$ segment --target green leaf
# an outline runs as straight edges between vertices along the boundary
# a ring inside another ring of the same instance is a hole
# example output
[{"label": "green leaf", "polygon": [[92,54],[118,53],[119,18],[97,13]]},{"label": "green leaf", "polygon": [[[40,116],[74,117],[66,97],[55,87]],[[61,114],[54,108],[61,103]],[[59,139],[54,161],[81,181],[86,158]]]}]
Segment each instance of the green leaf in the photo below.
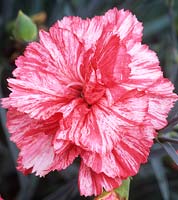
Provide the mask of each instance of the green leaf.
[{"label": "green leaf", "polygon": [[129,192],[130,182],[130,178],[127,179],[123,181],[121,186],[120,187],[109,192],[104,191],[103,193],[94,199],[95,200],[109,200],[107,199],[116,200],[128,200],[129,198]]},{"label": "green leaf", "polygon": [[177,166],[178,164],[178,155],[176,151],[172,145],[168,142],[164,142],[166,143],[160,143],[164,149],[172,159],[175,163]]},{"label": "green leaf", "polygon": [[13,29],[13,35],[17,41],[18,40],[28,42],[33,41],[37,39],[37,36],[38,32],[36,24],[34,23],[33,22],[30,18],[21,11],[20,12],[19,10],[18,15],[15,21]]},{"label": "green leaf", "polygon": [[163,166],[161,158],[155,157],[150,159],[151,163],[155,176],[157,180],[158,185],[161,193],[162,197],[163,200],[169,200],[170,198],[170,194],[168,182],[166,175],[166,172]]},{"label": "green leaf", "polygon": [[115,191],[119,196],[120,197],[125,200],[128,200],[129,198],[129,194],[130,182],[130,178],[127,179],[123,181],[121,186],[119,188],[115,189]]}]

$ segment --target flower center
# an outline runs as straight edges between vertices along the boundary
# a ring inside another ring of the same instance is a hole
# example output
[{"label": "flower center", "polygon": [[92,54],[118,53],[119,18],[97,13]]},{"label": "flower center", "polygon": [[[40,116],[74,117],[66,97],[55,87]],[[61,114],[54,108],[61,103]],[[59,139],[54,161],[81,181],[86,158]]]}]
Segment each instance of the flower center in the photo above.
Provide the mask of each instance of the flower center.
[{"label": "flower center", "polygon": [[85,101],[88,105],[90,107],[94,104],[98,102],[103,96],[105,93],[105,87],[102,85],[98,83],[91,83],[91,82],[87,84],[83,87],[82,93],[81,91],[81,96]]}]

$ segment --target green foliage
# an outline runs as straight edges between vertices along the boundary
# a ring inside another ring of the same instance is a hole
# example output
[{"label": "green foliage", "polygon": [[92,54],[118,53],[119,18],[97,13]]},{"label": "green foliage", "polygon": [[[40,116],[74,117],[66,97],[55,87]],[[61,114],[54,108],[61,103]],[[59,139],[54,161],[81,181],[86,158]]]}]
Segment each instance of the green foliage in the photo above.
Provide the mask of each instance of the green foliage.
[{"label": "green foliage", "polygon": [[125,200],[128,200],[129,198],[129,194],[130,182],[130,178],[127,179],[123,181],[121,186],[119,188],[115,189],[116,193],[122,198]]}]

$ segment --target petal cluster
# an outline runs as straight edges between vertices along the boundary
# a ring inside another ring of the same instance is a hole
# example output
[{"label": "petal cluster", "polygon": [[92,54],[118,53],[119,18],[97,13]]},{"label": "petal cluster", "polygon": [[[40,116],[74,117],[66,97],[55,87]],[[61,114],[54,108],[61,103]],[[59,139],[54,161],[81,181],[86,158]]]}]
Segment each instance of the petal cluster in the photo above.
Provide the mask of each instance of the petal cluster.
[{"label": "petal cluster", "polygon": [[61,170],[67,168],[78,155],[81,159],[81,165],[79,171],[79,188],[81,195],[99,195],[104,190],[109,191],[119,186],[124,179],[137,173],[141,163],[145,163],[149,154],[149,150],[152,145],[156,132],[167,124],[166,118],[177,97],[173,92],[173,86],[170,81],[163,77],[156,54],[145,45],[141,45],[142,35],[142,25],[130,12],[114,8],[101,16],[97,16],[91,19],[82,19],[78,17],[65,17],[52,26],[48,32],[41,30],[39,34],[40,42],[33,42],[28,45],[23,56],[18,57],[16,64],[17,68],[13,72],[14,78],[7,79],[11,93],[9,97],[2,100],[3,107],[8,108],[7,119],[7,125],[13,142],[15,142],[20,150],[17,168],[25,173],[36,173],[36,175],[43,176],[53,170]]}]

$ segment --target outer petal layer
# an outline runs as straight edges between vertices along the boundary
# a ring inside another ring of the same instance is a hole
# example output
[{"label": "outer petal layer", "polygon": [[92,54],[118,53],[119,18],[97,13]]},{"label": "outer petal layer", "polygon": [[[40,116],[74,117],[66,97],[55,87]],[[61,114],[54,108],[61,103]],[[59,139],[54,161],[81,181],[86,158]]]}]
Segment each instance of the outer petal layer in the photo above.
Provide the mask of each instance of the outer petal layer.
[{"label": "outer petal layer", "polygon": [[135,16],[134,17],[130,11],[119,10],[119,11],[116,8],[109,10],[103,17],[106,24],[106,25],[111,24],[112,26],[112,30],[114,35],[115,34],[119,35],[120,39],[123,40],[127,41],[128,40],[134,40],[134,42],[138,42],[141,41],[142,37],[142,29],[143,31],[142,23],[138,22],[137,18]]},{"label": "outer petal layer", "polygon": [[46,121],[40,120],[31,119],[27,114],[21,113],[13,109],[9,109],[7,117],[7,124],[9,131],[11,134],[11,140],[15,142],[20,150],[20,153],[18,161],[19,164],[18,169],[25,173],[36,172],[36,175],[44,176],[52,170],[58,169],[59,170],[64,169],[70,165],[73,161],[79,154],[79,150],[73,145],[67,141],[63,141],[60,145],[58,144],[56,152],[54,148],[53,143],[54,137],[56,132],[59,128],[59,121],[62,116],[60,113],[56,114]]},{"label": "outer petal layer", "polygon": [[[177,95],[173,93],[172,92],[172,91],[174,88],[172,84],[169,80],[165,79],[158,79],[155,83],[148,88],[148,96],[149,100],[148,115],[150,119],[150,121],[155,129],[159,130],[160,129],[167,125],[167,119],[166,119],[170,110],[170,108],[172,108],[174,103],[177,99]],[[161,100],[161,104],[160,102]]]},{"label": "outer petal layer", "polygon": [[94,194],[94,195],[98,195],[102,193],[103,189],[103,188],[107,191],[109,191],[113,189],[114,188],[118,187],[121,183],[120,179],[116,178],[114,178],[114,179],[107,176],[103,173],[100,173],[98,174],[92,171],[92,169],[88,167],[82,162],[81,163],[79,174],[79,187],[80,193],[81,195],[90,196]]},{"label": "outer petal layer", "polygon": [[133,47],[129,50],[129,45],[127,46],[129,55],[130,55],[131,59],[129,66],[131,70],[130,76],[129,78],[128,87],[138,88],[141,89],[145,89],[154,83],[157,79],[162,78],[163,78],[163,75],[159,66],[159,61],[155,53],[156,52],[151,51],[146,45],[142,45],[141,43],[135,43]]},{"label": "outer petal layer", "polygon": [[64,17],[63,20],[57,22],[55,26],[58,27],[67,29],[76,34],[78,38],[80,38],[83,43],[85,43],[86,48],[90,48],[91,46],[95,45],[96,41],[99,39],[103,32],[103,29],[107,28],[108,32],[112,32],[112,34],[114,34],[118,35],[121,39],[122,40],[134,40],[134,42],[139,41],[141,41],[142,37],[142,32],[143,28],[141,23],[136,19],[137,18],[130,13],[132,12],[121,10],[117,11],[119,10],[115,8],[110,10],[104,15],[105,16],[99,17],[97,16],[91,19],[82,20],[81,18],[77,17]]},{"label": "outer petal layer", "polygon": [[151,127],[144,125],[134,129],[130,127],[130,131],[127,127],[126,129],[121,140],[115,145],[112,152],[109,152],[105,154],[99,154],[99,153],[83,151],[81,154],[81,158],[82,158],[84,163],[94,171],[97,173],[104,173],[108,176],[113,178],[116,177],[120,177],[120,179],[124,179],[128,177],[128,176],[132,176],[136,174],[138,170],[141,163],[146,163],[150,148],[153,143],[153,139],[155,135],[154,129],[150,126]]},{"label": "outer petal layer", "polygon": [[[80,65],[82,61],[82,46],[76,37],[70,32],[65,30],[59,29],[56,32],[55,28],[51,28],[49,33],[43,31],[40,35],[41,43],[31,43],[27,50],[24,57],[20,57],[16,62],[18,68],[14,71],[14,75],[18,79],[9,79],[9,85],[12,92],[9,97],[1,101],[4,107],[8,108],[11,106],[17,108],[18,111],[26,113],[32,118],[41,119],[47,119],[53,115],[57,112],[59,112],[61,107],[66,104],[75,97],[79,95],[78,88],[69,87],[76,84],[79,88],[82,84],[82,77],[80,71]],[[73,46],[76,50],[70,50]],[[43,52],[45,59],[43,58]],[[44,50],[42,52],[39,50]]]},{"label": "outer petal layer", "polygon": [[19,155],[21,158],[21,164],[24,165],[19,167],[22,168],[27,169],[25,170],[31,169],[31,173],[36,172],[36,175],[44,176],[47,173],[49,168],[53,162],[54,158],[54,152],[52,146],[52,136],[48,135],[45,135],[44,133],[40,133],[36,136],[30,136],[26,138],[26,144],[23,144],[22,148],[21,146],[21,151]]}]

